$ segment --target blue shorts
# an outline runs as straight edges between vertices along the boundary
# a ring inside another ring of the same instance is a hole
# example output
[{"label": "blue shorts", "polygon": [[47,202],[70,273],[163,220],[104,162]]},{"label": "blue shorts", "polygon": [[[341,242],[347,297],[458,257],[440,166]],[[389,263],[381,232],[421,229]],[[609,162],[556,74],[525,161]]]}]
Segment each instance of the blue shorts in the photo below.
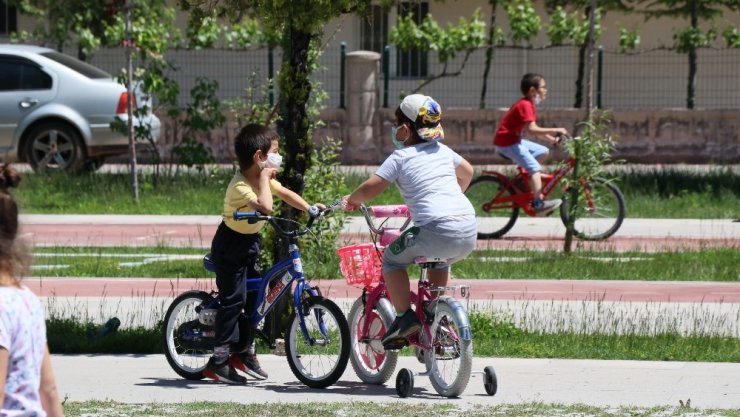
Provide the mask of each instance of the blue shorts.
[{"label": "blue shorts", "polygon": [[429,258],[435,257],[447,259],[446,263],[437,264],[433,269],[438,270],[450,270],[450,264],[463,259],[472,252],[476,245],[477,235],[473,234],[466,236],[453,236],[441,233],[432,226],[411,227],[385,249],[382,264],[384,274],[397,269],[405,269],[414,263],[415,258],[423,256]]},{"label": "blue shorts", "polygon": [[540,172],[543,169],[537,160],[539,157],[549,154],[549,149],[545,146],[541,145],[525,139],[521,139],[520,143],[506,147],[502,147],[496,146],[496,149],[503,155],[507,157],[526,170],[530,173]]}]

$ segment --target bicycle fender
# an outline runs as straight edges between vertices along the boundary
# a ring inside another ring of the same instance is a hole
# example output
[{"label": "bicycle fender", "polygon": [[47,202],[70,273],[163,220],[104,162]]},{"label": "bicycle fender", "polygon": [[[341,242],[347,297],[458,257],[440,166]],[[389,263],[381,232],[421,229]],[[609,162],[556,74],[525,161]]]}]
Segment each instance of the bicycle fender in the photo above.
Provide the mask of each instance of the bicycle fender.
[{"label": "bicycle fender", "polygon": [[462,304],[454,298],[450,296],[439,296],[439,301],[447,304],[453,312],[456,318],[458,323],[460,323],[460,339],[468,341],[472,340],[472,332],[467,313]]},{"label": "bicycle fender", "polygon": [[375,303],[375,307],[378,311],[382,319],[383,318],[388,317],[392,322],[396,315],[395,309],[390,301],[387,297],[379,297]]}]

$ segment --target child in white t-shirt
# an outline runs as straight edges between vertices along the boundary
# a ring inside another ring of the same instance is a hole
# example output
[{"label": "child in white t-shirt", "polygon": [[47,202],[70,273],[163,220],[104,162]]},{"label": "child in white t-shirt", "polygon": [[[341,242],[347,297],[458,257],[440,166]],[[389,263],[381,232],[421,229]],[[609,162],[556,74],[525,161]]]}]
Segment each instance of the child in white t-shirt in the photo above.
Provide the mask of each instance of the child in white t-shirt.
[{"label": "child in white t-shirt", "polygon": [[445,286],[449,277],[451,264],[464,258],[474,249],[477,235],[477,226],[474,209],[464,193],[473,176],[473,167],[458,154],[440,142],[444,137],[441,121],[441,107],[432,97],[416,94],[405,97],[395,112],[395,122],[392,132],[392,141],[397,149],[388,157],[374,174],[344,199],[346,210],[354,210],[362,203],[380,195],[392,182],[397,185],[414,222],[414,226],[405,232],[384,251],[383,270],[388,291],[397,314],[396,318],[383,339],[385,349],[397,349],[407,345],[407,338],[420,328],[421,324],[410,306],[410,285],[407,270],[416,257],[422,256],[448,259],[448,263],[439,265],[429,271],[428,276],[434,286]]},{"label": "child in white t-shirt", "polygon": [[24,258],[16,243],[18,228],[18,208],[12,196],[7,192],[8,188],[17,186],[20,181],[20,176],[6,164],[0,167],[0,384],[3,388],[0,392],[0,416],[37,416],[62,417],[63,411],[54,378],[49,351],[47,345],[44,309],[40,300],[16,278],[16,273],[24,269]]}]

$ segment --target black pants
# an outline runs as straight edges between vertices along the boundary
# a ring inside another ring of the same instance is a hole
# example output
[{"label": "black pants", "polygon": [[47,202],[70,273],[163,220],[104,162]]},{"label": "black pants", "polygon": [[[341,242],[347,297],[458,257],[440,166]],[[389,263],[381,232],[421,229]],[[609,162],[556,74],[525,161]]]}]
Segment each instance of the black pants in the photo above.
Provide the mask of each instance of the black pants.
[{"label": "black pants", "polygon": [[240,334],[249,328],[242,312],[246,305],[247,300],[246,281],[247,277],[260,277],[259,258],[261,238],[259,234],[243,234],[234,231],[221,222],[213,239],[211,249],[211,258],[214,262],[216,273],[216,283],[219,293],[220,307],[216,315],[215,330],[215,339],[217,344],[233,344],[244,345],[252,342],[245,339],[251,339],[252,335]]}]

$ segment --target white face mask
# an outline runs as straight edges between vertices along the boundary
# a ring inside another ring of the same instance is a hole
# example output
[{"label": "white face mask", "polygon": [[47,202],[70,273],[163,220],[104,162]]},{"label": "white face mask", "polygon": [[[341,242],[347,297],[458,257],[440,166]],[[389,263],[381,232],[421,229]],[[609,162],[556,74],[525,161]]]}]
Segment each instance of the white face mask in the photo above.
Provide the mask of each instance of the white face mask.
[{"label": "white face mask", "polygon": [[282,156],[276,153],[268,153],[266,161],[259,161],[260,168],[266,168],[264,167],[270,168],[279,169],[281,165],[282,161]]},{"label": "white face mask", "polygon": [[533,99],[534,104],[537,106],[541,104],[542,100],[543,100],[541,95],[538,92]]}]

